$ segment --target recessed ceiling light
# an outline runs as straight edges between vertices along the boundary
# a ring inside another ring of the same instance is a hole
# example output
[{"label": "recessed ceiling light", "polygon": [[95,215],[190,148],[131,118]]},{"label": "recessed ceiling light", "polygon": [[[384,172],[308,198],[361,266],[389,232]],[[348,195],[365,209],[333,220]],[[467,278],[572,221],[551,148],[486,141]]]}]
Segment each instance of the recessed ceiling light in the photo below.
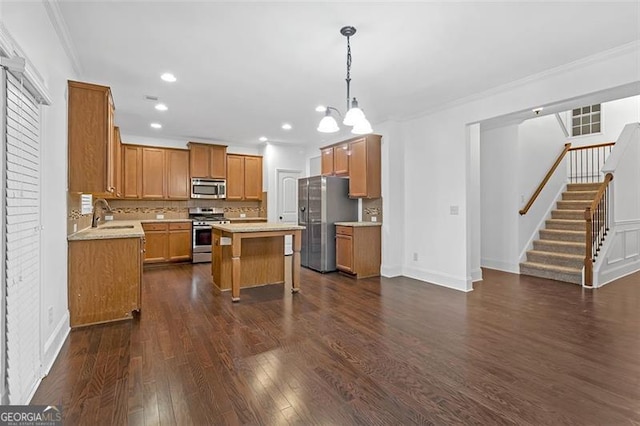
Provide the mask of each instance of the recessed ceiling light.
[{"label": "recessed ceiling light", "polygon": [[168,108],[165,104],[161,103],[159,103],[155,105],[155,109],[161,111],[167,111],[168,109]]},{"label": "recessed ceiling light", "polygon": [[169,73],[165,73],[161,75],[161,79],[167,82],[174,82],[177,80],[175,76],[173,74]]},{"label": "recessed ceiling light", "polygon": [[259,141],[264,142],[265,142],[269,139],[268,138],[264,136],[260,136],[262,137],[259,137]]},{"label": "recessed ceiling light", "polygon": [[162,127],[163,126],[159,123],[151,123],[150,126],[155,129],[161,129]]},{"label": "recessed ceiling light", "polygon": [[320,112],[324,112],[326,111],[326,107],[322,105],[318,105],[315,110],[315,111]]},{"label": "recessed ceiling light", "polygon": [[292,128],[291,124],[287,123],[285,123],[281,125],[282,129],[287,130],[291,130]]}]

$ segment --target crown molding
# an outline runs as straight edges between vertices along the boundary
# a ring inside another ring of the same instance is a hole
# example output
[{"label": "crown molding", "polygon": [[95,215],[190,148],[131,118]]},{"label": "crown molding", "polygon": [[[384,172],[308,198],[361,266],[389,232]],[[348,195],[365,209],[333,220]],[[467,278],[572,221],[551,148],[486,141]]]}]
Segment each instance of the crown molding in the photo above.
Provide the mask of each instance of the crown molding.
[{"label": "crown molding", "polygon": [[49,17],[51,23],[68,58],[71,63],[73,69],[78,78],[82,78],[82,68],[76,52],[76,49],[69,33],[68,28],[61,11],[57,0],[42,0],[43,3]]},{"label": "crown molding", "polygon": [[439,105],[395,120],[404,122],[436,113],[492,96],[496,95],[525,86],[533,82],[546,79],[577,69],[582,68],[600,62],[628,54],[640,52],[640,41],[636,40],[605,51],[600,52],[538,73],[480,92]]}]

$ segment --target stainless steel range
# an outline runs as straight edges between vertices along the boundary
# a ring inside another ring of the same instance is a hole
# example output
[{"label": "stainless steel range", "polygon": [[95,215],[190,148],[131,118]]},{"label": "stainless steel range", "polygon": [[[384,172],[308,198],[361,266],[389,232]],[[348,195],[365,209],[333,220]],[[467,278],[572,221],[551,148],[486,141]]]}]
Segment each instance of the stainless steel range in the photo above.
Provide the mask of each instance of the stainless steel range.
[{"label": "stainless steel range", "polygon": [[193,237],[192,241],[193,255],[193,263],[211,262],[212,258],[212,224],[226,224],[231,223],[224,216],[224,212],[222,208],[205,208],[197,207],[189,209],[189,216],[193,221]]}]

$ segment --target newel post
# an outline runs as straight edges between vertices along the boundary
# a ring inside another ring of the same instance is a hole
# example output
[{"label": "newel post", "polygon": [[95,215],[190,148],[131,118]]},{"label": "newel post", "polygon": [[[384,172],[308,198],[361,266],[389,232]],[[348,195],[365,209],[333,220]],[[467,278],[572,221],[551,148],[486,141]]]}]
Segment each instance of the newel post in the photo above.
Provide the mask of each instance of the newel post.
[{"label": "newel post", "polygon": [[585,281],[584,285],[588,287],[593,287],[593,269],[592,250],[593,246],[592,239],[592,219],[591,208],[587,207],[585,211],[586,242],[585,261],[584,259],[585,271]]}]

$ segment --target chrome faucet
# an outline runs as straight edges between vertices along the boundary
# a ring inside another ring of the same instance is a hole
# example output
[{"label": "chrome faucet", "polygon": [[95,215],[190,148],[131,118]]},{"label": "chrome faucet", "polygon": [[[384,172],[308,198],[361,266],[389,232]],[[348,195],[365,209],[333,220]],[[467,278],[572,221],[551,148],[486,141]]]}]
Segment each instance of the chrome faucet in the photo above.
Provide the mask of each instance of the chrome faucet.
[{"label": "chrome faucet", "polygon": [[96,228],[98,225],[98,223],[101,219],[101,214],[98,215],[95,213],[97,213],[97,209],[99,202],[102,206],[101,209],[101,213],[106,209],[106,211],[110,213],[112,211],[109,205],[105,199],[101,198],[95,200],[93,207],[92,228]]}]

